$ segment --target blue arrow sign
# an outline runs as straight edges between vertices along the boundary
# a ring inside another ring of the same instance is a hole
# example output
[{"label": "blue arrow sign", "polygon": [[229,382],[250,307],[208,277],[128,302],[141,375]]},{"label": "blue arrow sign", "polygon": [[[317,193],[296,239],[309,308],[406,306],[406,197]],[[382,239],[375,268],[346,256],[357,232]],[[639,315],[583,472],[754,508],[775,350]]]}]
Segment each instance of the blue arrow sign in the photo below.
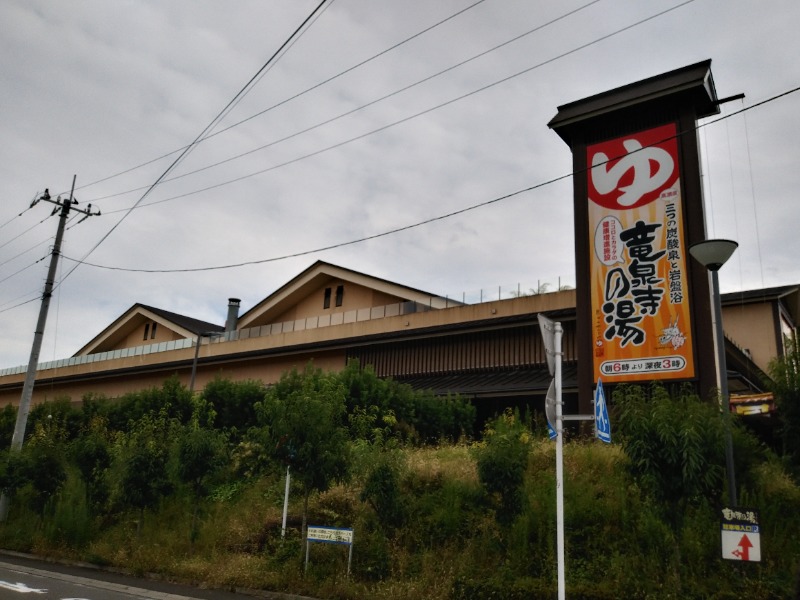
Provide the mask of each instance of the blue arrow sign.
[{"label": "blue arrow sign", "polygon": [[599,378],[595,392],[595,400],[594,405],[596,428],[596,437],[606,443],[611,443],[611,428],[605,396],[601,380]]},{"label": "blue arrow sign", "polygon": [[549,421],[547,423],[548,436],[550,440],[555,440],[557,437],[557,433],[553,426],[551,425]]}]

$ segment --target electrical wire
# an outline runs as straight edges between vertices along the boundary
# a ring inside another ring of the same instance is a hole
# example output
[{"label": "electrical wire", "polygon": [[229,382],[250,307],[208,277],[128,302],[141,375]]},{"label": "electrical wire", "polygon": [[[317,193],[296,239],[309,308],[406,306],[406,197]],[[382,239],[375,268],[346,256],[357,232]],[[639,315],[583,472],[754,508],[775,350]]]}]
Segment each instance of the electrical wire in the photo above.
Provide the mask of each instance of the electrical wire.
[{"label": "electrical wire", "polygon": [[44,240],[13,256],[0,263],[0,267],[2,267],[16,259],[30,252],[43,245],[51,242],[51,237],[49,237]]},{"label": "electrical wire", "polygon": [[[177,163],[179,157],[169,170],[167,170],[156,183],[148,187],[147,192],[131,207],[117,211],[108,212],[105,214],[112,214],[118,212],[126,212],[122,219],[93,247],[81,260],[69,259],[76,263],[73,268],[68,272],[62,280],[67,278],[80,264],[94,264],[92,263],[86,263],[85,260],[111,233],[132,210],[138,207],[150,206],[156,204],[184,197],[193,194],[212,189],[238,181],[287,165],[322,153],[344,145],[386,129],[389,127],[399,124],[427,113],[438,108],[448,105],[463,98],[465,98],[484,90],[493,87],[510,79],[521,75],[541,66],[549,63],[562,57],[577,51],[581,49],[625,31],[659,16],[693,1],[694,0],[688,0],[688,1],[644,19],[628,26],[622,28],[612,33],[592,41],[557,57],[552,58],[547,61],[540,63],[511,76],[500,80],[489,85],[464,95],[452,100],[416,114],[396,122],[356,137],[323,149],[314,153],[308,154],[290,161],[262,170],[256,173],[244,176],[231,181],[228,181],[205,188],[174,197],[146,204],[140,204],[150,192],[159,182],[163,182],[165,176]],[[509,44],[530,34],[567,17],[600,1],[601,0],[594,0],[588,3],[535,28],[501,44],[465,60],[423,80],[389,95],[389,96],[394,95],[439,75],[446,72],[454,69],[460,66],[487,54],[497,49]],[[365,241],[374,237],[380,237],[403,230],[404,228],[399,229],[401,230],[387,232],[357,241]],[[324,248],[311,251],[305,252],[300,255],[326,250],[330,248]],[[437,221],[441,218],[447,218],[456,214],[459,214],[460,211],[449,215],[432,219]],[[202,132],[195,141],[195,144],[203,136]],[[208,131],[213,124],[213,121],[204,131]],[[382,99],[378,99],[369,104],[374,104]],[[248,83],[248,85],[254,81],[256,76]],[[467,8],[470,8],[479,3],[476,3]],[[260,71],[261,72],[265,71],[263,66]],[[227,109],[227,106],[226,109],[222,109],[224,114]],[[339,118],[346,115],[342,115],[333,119]],[[19,271],[13,275],[15,275],[23,271]],[[414,225],[418,226],[425,223]],[[348,114],[356,111],[350,111]],[[277,52],[273,57],[278,55]],[[354,244],[358,242],[350,242]],[[349,243],[345,243],[345,245],[349,245]],[[289,257],[281,257],[285,259]],[[454,18],[452,16],[448,18]],[[229,106],[233,103],[229,103]]]},{"label": "electrical wire", "polygon": [[[257,72],[234,97],[201,132],[190,145],[185,148],[180,154],[136,202],[92,247],[82,258],[87,258],[109,237],[130,214],[152,191],[196,146],[205,134],[210,132],[239,100],[243,96],[247,93],[252,86],[259,78],[262,72],[277,59],[287,44],[301,32],[317,12],[325,5],[328,0],[322,0],[312,12],[297,28],[268,60],[262,66]],[[64,282],[81,263],[79,262],[62,278],[58,285]]]},{"label": "electrical wire", "polygon": [[752,159],[750,149],[750,144],[746,112],[743,117],[745,136],[745,144],[747,152],[748,168],[751,190],[751,197],[753,209],[754,229],[756,237],[756,247],[758,259],[759,271],[761,282],[761,288],[764,288],[764,274],[763,261],[761,251],[761,242],[757,208],[756,205],[756,196],[755,183],[753,173]]},{"label": "electrical wire", "polygon": [[251,178],[322,154],[360,140],[410,121],[507,82],[541,67],[552,63],[586,48],[594,45],[693,2],[695,0],[686,0],[679,4],[624,27],[551,58],[462,95],[398,120],[364,133],[326,147],[269,167],[218,183],[188,192],[144,204],[107,212],[109,214],[157,205],[219,188]]},{"label": "electrical wire", "polygon": [[[24,250],[0,263],[1,267],[45,244],[50,243],[51,239],[49,235],[47,238]],[[75,220],[81,218],[77,222],[79,223],[86,216],[82,217],[76,213],[70,215],[65,230],[69,230],[76,225]],[[53,212],[47,217],[27,230],[21,233],[15,238],[4,243],[0,248],[28,232],[37,226],[45,222],[57,213]],[[37,264],[44,259],[39,259],[14,273],[0,280],[1,283]]]},{"label": "electrical wire", "polygon": [[[533,191],[566,179],[582,175],[597,166],[617,160],[623,156],[615,156],[593,166],[588,166],[584,169],[567,173],[510,193],[454,211],[411,224],[395,228],[379,233],[310,250],[274,257],[231,264],[205,267],[174,269],[150,269],[117,267],[81,261],[66,256],[62,258],[97,268],[116,271],[150,273],[180,273],[221,270],[280,261],[348,246],[402,232],[435,222],[440,221],[480,208],[503,201],[528,192]],[[799,91],[799,86],[727,115],[696,125],[690,130],[680,132],[627,154],[632,154],[690,133],[695,133],[700,129],[714,124]]]},{"label": "electrical wire", "polygon": [[[400,94],[478,59],[571,16],[603,0],[592,0],[592,1],[504,42],[424,78],[364,104],[284,137],[220,161],[199,168],[162,181],[161,183],[167,183],[185,178],[274,146],[351,115],[385,100]],[[146,189],[146,186],[91,199],[96,202]],[[115,211],[107,211],[106,214],[113,214],[127,209],[119,209]],[[292,163],[286,163],[277,166],[285,166]],[[286,101],[272,107],[278,106]]]},{"label": "electrical wire", "polygon": [[0,244],[0,249],[1,249],[34,229],[45,222],[51,217],[52,217],[54,213],[49,215],[14,237],[7,240],[4,243]]},{"label": "electrical wire", "polygon": [[[257,117],[267,113],[331,82],[367,64],[417,38],[481,4],[487,0],[478,0],[472,4],[431,25],[407,38],[372,56],[300,92],[228,126],[207,135],[199,141],[202,142],[224,133]],[[156,158],[119,172],[97,180],[77,188],[79,190],[101,183],[136,170],[143,167],[159,161],[188,148],[188,146],[184,146]],[[134,191],[138,191],[143,188],[95,199],[100,200]]]},{"label": "electrical wire", "polygon": [[39,293],[39,295],[35,297],[15,305],[0,309],[0,314],[6,312],[10,311],[30,303],[32,302],[36,302],[37,300],[41,300],[43,294]]},{"label": "electrical wire", "polygon": [[[0,224],[0,229],[8,225],[24,214],[33,207],[33,203],[32,205],[25,209],[21,212],[2,224]],[[38,191],[35,197],[36,197],[40,196],[39,195]]]},{"label": "electrical wire", "polygon": [[46,256],[26,266],[12,274],[7,276],[2,279],[0,279],[0,283],[2,283],[36,265],[47,257]]}]

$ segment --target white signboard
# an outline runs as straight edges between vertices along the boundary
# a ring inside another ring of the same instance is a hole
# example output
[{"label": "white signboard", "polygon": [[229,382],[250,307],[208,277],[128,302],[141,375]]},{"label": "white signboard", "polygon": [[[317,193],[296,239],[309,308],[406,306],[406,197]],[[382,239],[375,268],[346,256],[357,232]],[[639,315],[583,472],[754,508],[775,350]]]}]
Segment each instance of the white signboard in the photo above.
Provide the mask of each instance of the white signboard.
[{"label": "white signboard", "polygon": [[721,531],[722,553],[722,559],[749,562],[761,562],[760,541],[760,530],[757,511],[751,509],[737,508],[722,508]]},{"label": "white signboard", "polygon": [[345,544],[352,544],[353,536],[353,529],[318,526],[309,526],[307,530],[307,539],[310,541]]},{"label": "white signboard", "polygon": [[316,542],[347,545],[349,548],[347,573],[350,574],[351,569],[353,546],[353,529],[347,528],[339,528],[320,526],[308,526],[306,538],[306,546],[305,569],[308,569],[310,546],[310,542]]}]

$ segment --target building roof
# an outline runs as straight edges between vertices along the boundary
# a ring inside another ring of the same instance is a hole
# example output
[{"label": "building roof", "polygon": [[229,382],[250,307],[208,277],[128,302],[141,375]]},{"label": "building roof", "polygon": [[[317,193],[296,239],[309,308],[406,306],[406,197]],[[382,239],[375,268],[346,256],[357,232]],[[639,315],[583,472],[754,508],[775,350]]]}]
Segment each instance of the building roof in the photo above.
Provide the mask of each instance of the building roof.
[{"label": "building roof", "polygon": [[203,332],[219,332],[224,331],[224,326],[215,324],[140,303],[136,303],[79,350],[74,356],[81,356],[105,351],[111,349],[120,341],[126,338],[145,321],[153,321],[185,338],[194,337]]},{"label": "building roof", "polygon": [[224,326],[215,324],[187,316],[150,306],[140,305],[144,308],[151,311],[174,324],[187,330],[195,334],[206,332],[213,332],[224,331]]},{"label": "building roof", "polygon": [[314,291],[332,282],[341,281],[352,283],[395,297],[400,301],[409,301],[427,305],[433,308],[452,307],[463,303],[444,297],[322,261],[317,261],[239,317],[238,328],[251,327],[257,323],[268,323],[274,321],[287,310]]},{"label": "building roof", "polygon": [[780,301],[788,311],[792,318],[795,324],[800,323],[800,284],[789,285],[781,286],[721,294],[721,303],[726,306]]},{"label": "building roof", "polygon": [[668,97],[673,102],[682,101],[694,106],[698,119],[719,113],[716,90],[710,68],[710,59],[632,83],[586,98],[559,106],[557,113],[548,124],[567,144],[571,145],[573,131],[587,121],[596,119],[612,113]]}]

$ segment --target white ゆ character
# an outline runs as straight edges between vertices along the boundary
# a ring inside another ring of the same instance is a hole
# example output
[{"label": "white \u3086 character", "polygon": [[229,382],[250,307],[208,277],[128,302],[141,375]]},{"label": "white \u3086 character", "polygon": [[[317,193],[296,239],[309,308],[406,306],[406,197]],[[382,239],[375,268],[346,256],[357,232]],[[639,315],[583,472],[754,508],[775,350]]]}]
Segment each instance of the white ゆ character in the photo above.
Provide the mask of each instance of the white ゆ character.
[{"label": "white \u3086 character", "polygon": [[[672,174],[674,169],[674,161],[668,152],[662,148],[652,147],[643,148],[641,144],[635,139],[627,139],[622,143],[629,154],[622,158],[612,167],[607,169],[609,158],[604,152],[597,152],[592,158],[592,165],[591,174],[594,186],[599,193],[605,195],[617,189],[619,183],[622,178],[630,169],[634,170],[633,184],[618,188],[623,192],[617,201],[619,205],[627,207],[634,205],[644,195],[655,190],[664,185]],[[655,173],[651,174],[650,161],[656,162],[658,167]]]}]

